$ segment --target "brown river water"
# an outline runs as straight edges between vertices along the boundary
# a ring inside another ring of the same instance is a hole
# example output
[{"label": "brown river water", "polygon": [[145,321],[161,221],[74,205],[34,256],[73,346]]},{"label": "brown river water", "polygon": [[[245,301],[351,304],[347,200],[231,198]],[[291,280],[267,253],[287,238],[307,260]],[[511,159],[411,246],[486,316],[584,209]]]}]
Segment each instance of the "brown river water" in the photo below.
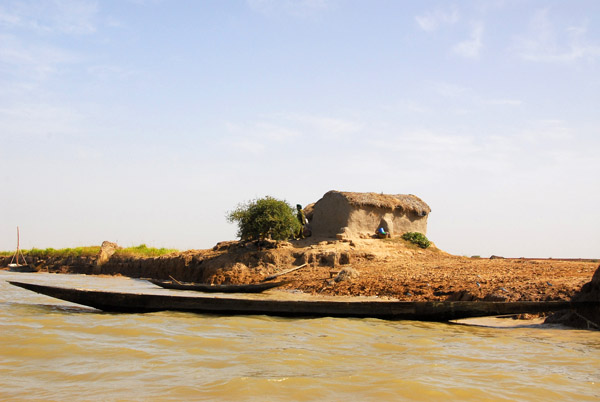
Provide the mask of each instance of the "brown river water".
[{"label": "brown river water", "polygon": [[148,291],[155,287],[147,282],[133,279],[72,275],[12,273],[0,270],[0,401],[197,401],[210,400],[239,401],[412,401],[447,400],[600,401],[600,331],[568,330],[558,326],[543,326],[526,323],[511,329],[428,322],[330,318],[296,319],[261,316],[219,316],[169,312],[142,314],[110,314],[40,295],[8,284],[8,280],[102,289]]}]

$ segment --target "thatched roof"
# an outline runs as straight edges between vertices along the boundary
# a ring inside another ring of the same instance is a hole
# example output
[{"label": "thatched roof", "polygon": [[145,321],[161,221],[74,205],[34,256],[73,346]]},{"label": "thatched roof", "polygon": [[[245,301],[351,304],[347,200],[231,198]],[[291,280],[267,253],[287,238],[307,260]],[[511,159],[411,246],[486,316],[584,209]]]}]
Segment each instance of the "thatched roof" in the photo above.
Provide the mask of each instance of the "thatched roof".
[{"label": "thatched roof", "polygon": [[421,216],[425,216],[431,212],[430,208],[425,202],[415,195],[409,194],[398,194],[394,195],[386,194],[331,191],[326,194],[336,193],[341,195],[348,200],[349,203],[354,206],[367,206],[386,209],[400,209],[406,212],[411,211]]}]

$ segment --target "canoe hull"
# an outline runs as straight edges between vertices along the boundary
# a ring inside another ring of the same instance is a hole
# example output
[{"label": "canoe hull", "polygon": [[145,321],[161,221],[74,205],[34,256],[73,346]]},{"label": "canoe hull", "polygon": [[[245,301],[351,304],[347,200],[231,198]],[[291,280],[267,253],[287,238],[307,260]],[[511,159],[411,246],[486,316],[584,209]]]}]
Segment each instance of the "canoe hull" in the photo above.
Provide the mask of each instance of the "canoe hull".
[{"label": "canoe hull", "polygon": [[8,267],[10,272],[19,272],[26,273],[37,272],[37,270],[29,265],[15,264],[9,264]]},{"label": "canoe hull", "polygon": [[179,283],[171,281],[164,281],[152,279],[148,279],[149,282],[166,289],[189,290],[201,292],[216,293],[259,293],[283,285],[288,282],[269,282],[253,284],[233,285],[213,285],[189,283]]},{"label": "canoe hull", "polygon": [[162,311],[166,310],[207,314],[232,315],[267,315],[301,317],[340,317],[375,318],[401,320],[445,321],[470,317],[554,311],[572,307],[570,302],[489,302],[479,301],[475,302],[455,301],[427,302],[379,301],[337,301],[250,299],[152,294],[127,293],[74,289],[10,281],[13,285],[56,298],[110,312],[128,312],[133,313]]}]

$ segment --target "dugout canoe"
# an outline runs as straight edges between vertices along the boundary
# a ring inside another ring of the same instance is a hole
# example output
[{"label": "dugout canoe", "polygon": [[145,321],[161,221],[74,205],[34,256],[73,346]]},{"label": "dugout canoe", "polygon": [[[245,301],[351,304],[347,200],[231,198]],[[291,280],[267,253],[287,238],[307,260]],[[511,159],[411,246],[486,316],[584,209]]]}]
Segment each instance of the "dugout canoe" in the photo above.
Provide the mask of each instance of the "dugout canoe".
[{"label": "dugout canoe", "polygon": [[164,280],[148,279],[148,281],[160,287],[168,289],[185,290],[189,290],[203,292],[209,292],[213,293],[217,292],[222,293],[260,293],[269,289],[281,286],[289,282],[286,281],[257,283],[255,284],[223,285],[215,285],[184,282],[166,281]]},{"label": "dugout canoe", "polygon": [[10,272],[17,272],[26,273],[37,272],[37,270],[29,265],[15,264],[9,264],[8,267]]},{"label": "dugout canoe", "polygon": [[189,296],[170,294],[130,293],[66,288],[13,281],[8,282],[13,285],[52,297],[110,312],[140,313],[162,311],[175,311],[205,314],[234,315],[267,315],[297,317],[341,317],[374,318],[401,320],[445,321],[463,318],[554,311],[573,307],[573,303],[565,301],[536,302],[532,301],[516,302],[452,301],[423,302],[358,300],[354,301],[342,300],[277,300],[270,298],[239,298],[195,295]]}]

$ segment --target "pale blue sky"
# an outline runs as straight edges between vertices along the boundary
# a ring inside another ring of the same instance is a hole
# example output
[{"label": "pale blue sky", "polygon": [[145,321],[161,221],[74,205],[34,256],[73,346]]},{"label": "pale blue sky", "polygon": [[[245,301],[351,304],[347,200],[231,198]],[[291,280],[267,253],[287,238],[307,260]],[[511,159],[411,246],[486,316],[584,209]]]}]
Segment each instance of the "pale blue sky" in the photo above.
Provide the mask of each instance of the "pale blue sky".
[{"label": "pale blue sky", "polygon": [[124,246],[145,243],[154,247],[209,248],[219,241],[235,239],[236,228],[224,218],[238,203],[267,195],[304,205],[318,200],[328,190],[417,194],[431,206],[428,237],[444,250],[459,255],[551,257],[600,257],[600,1],[358,1],[324,0],[172,1],[4,0],[0,2],[0,204],[0,250],[14,249],[16,225],[21,227],[23,247],[70,247],[115,241]]}]

